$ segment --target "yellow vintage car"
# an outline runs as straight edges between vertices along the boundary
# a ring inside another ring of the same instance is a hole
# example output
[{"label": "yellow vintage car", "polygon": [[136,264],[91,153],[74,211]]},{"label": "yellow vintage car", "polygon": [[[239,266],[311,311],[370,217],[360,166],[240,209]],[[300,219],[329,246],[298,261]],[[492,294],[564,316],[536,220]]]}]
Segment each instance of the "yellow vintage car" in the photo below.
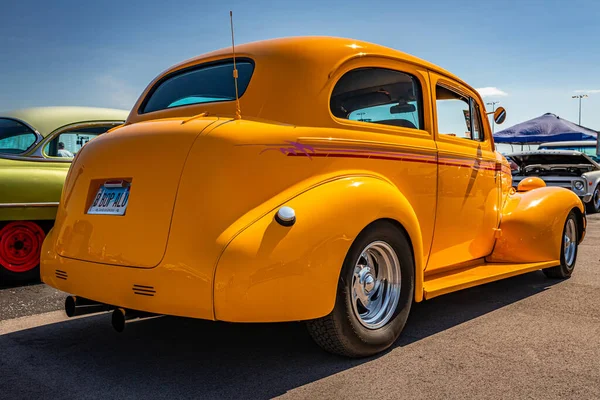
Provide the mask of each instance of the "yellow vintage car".
[{"label": "yellow vintage car", "polygon": [[[552,278],[569,278],[575,266],[578,246],[585,234],[586,218],[581,200],[570,190],[546,186],[539,178],[528,178],[512,189],[510,164],[495,148],[482,98],[471,86],[438,66],[390,48],[351,39],[324,37],[296,37],[255,42],[223,49],[178,64],[158,76],[145,89],[124,124],[87,144],[75,157],[64,186],[55,225],[42,244],[41,271],[43,282],[71,294],[65,302],[67,316],[113,309],[112,324],[120,332],[128,320],[149,315],[169,315],[233,322],[306,321],[312,338],[327,351],[351,357],[369,356],[389,348],[401,334],[412,304],[447,293],[536,270]],[[500,108],[494,116],[501,123],[506,112]]]}]

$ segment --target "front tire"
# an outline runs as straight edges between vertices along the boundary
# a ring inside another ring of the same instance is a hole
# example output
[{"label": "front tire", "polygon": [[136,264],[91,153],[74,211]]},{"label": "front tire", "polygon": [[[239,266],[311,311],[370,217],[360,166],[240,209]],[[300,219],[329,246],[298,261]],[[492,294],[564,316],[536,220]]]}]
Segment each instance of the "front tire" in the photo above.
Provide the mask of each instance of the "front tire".
[{"label": "front tire", "polygon": [[579,233],[577,221],[577,218],[574,211],[571,211],[567,217],[563,230],[562,242],[561,247],[560,265],[555,267],[543,269],[544,274],[549,278],[558,279],[566,279],[570,277],[575,267],[577,257],[579,240]]},{"label": "front tire", "polygon": [[410,243],[405,233],[389,221],[378,221],[366,228],[356,239],[349,250],[342,267],[333,311],[325,317],[307,322],[308,330],[314,341],[324,349],[332,353],[349,357],[364,357],[378,353],[390,347],[398,338],[404,327],[409,314],[414,294],[414,263]]},{"label": "front tire", "polygon": [[588,203],[585,204],[586,208],[586,212],[589,214],[599,213],[600,211],[600,185],[598,185],[595,189],[591,199]]}]

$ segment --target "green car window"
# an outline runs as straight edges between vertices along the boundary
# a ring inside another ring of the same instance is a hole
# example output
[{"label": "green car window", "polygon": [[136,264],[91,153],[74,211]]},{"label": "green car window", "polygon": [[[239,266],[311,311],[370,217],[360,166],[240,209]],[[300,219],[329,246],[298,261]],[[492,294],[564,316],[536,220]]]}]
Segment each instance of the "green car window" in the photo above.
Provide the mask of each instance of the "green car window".
[{"label": "green car window", "polygon": [[27,126],[15,120],[6,118],[0,118],[0,154],[20,154],[25,152],[37,142],[37,135]]},{"label": "green car window", "polygon": [[70,129],[63,131],[48,142],[44,148],[44,154],[48,157],[56,157],[72,159],[83,146],[95,138],[115,126],[113,125],[99,125],[99,126],[76,128]]}]

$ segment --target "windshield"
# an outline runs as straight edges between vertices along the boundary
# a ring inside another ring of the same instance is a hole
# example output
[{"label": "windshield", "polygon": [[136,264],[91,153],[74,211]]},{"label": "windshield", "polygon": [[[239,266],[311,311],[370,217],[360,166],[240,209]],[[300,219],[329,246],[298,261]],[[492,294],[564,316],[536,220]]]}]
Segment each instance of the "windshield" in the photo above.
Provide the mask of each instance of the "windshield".
[{"label": "windshield", "polygon": [[540,146],[539,149],[558,150],[569,150],[578,151],[583,153],[589,156],[597,162],[600,162],[600,156],[597,155],[596,150],[596,145],[578,145],[570,146],[566,145],[564,146]]},{"label": "windshield", "polygon": [[21,123],[15,120],[4,118],[0,118],[0,154],[19,154],[23,153],[36,143],[37,139],[37,135],[28,127]]},{"label": "windshield", "polygon": [[[183,72],[177,72],[168,76],[160,82],[151,91],[143,106],[141,113],[145,113],[177,107],[203,103],[228,101],[235,100],[236,93],[233,75],[233,61],[228,61],[217,64],[200,65]],[[239,98],[243,95],[248,85],[254,69],[253,62],[240,60],[235,63],[238,71],[238,88]]]}]

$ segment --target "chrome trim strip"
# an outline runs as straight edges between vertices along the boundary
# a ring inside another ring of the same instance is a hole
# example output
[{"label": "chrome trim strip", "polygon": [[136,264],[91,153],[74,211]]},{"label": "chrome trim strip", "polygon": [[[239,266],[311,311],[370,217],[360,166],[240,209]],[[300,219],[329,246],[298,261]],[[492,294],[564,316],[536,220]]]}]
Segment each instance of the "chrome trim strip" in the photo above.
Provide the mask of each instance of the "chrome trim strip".
[{"label": "chrome trim strip", "polygon": [[67,158],[63,159],[57,158],[43,158],[31,156],[8,155],[4,154],[0,154],[0,158],[21,161],[43,162],[60,163],[71,163],[73,159]]},{"label": "chrome trim strip", "polygon": [[15,208],[36,207],[57,207],[59,204],[59,202],[39,202],[35,203],[31,202],[32,203],[0,203],[0,209],[3,208]]}]

